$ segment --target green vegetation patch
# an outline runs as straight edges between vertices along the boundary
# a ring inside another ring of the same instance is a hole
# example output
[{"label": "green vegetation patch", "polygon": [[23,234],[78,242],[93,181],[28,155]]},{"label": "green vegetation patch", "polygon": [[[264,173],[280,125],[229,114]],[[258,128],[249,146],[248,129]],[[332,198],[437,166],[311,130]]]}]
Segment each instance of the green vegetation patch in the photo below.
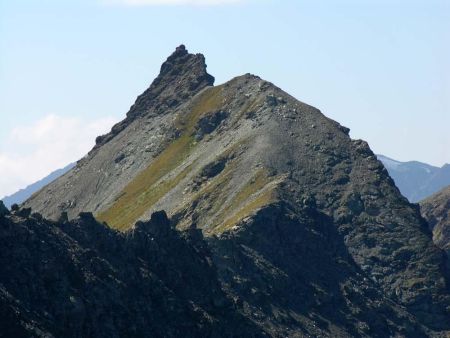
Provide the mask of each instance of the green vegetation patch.
[{"label": "green vegetation patch", "polygon": [[217,234],[222,233],[232,228],[243,219],[248,216],[252,214],[257,210],[275,201],[274,193],[272,187],[262,192],[242,206],[235,214],[227,219],[222,223],[212,229],[212,232]]},{"label": "green vegetation patch", "polygon": [[[235,167],[235,163],[228,161],[223,171],[213,178],[204,183],[200,189],[192,193],[192,195],[187,198],[185,204],[181,205],[172,212],[175,214],[185,214],[189,208],[189,205],[195,204],[198,208],[202,210],[202,216],[212,219],[215,213],[224,205],[227,194],[228,185],[232,176],[233,170]],[[181,221],[178,225],[181,230],[190,223],[186,218],[185,222]],[[230,149],[228,149],[219,157],[224,158],[230,157]],[[207,206],[203,206],[206,201]]]},{"label": "green vegetation patch", "polygon": [[[224,170],[218,175],[209,181],[187,199],[189,205],[196,204],[195,208],[203,220],[199,224],[207,234],[218,234],[230,229],[240,221],[262,207],[276,201],[276,196],[275,189],[277,185],[282,179],[282,177],[269,177],[266,170],[262,168],[256,171],[253,177],[245,184],[241,188],[233,197],[228,200],[226,199],[232,189],[231,184],[233,174],[237,164],[235,161],[228,161]],[[189,210],[189,206],[185,205],[180,207],[174,212],[181,215]],[[185,226],[189,225],[187,219],[186,222],[181,221],[179,225],[181,229]]]},{"label": "green vegetation patch", "polygon": [[[216,233],[220,233],[231,228],[244,218],[252,214],[256,210],[274,201],[275,197],[274,189],[278,180],[278,179],[271,181],[267,174],[266,170],[261,168],[255,174],[239,191],[225,207],[219,212],[214,221],[214,225],[207,229],[208,232]],[[219,205],[223,205],[222,201]]]},{"label": "green vegetation patch", "polygon": [[194,145],[193,140],[188,135],[183,135],[172,143],[157,157],[152,162],[149,166],[135,177],[123,190],[113,205],[96,216],[101,221],[107,222],[112,227],[121,230],[125,230],[130,227],[133,223],[183,178],[187,175],[186,169],[172,179],[159,182],[161,178],[180,165],[183,160],[189,155]]},{"label": "green vegetation patch", "polygon": [[253,178],[248,181],[244,186],[236,195],[232,200],[230,204],[223,210],[224,215],[228,215],[239,208],[248,199],[254,194],[263,189],[265,185],[269,183],[269,180],[266,173],[265,169],[259,169],[255,174]]},{"label": "green vegetation patch", "polygon": [[178,129],[187,133],[192,133],[198,121],[203,114],[211,112],[217,110],[221,107],[223,98],[222,93],[223,86],[218,86],[209,88],[202,92],[199,96],[195,98],[191,107],[189,113],[185,114],[181,113],[175,120],[175,127]]},{"label": "green vegetation patch", "polygon": [[219,108],[222,102],[221,87],[212,87],[203,92],[195,99],[191,108],[188,113],[179,115],[175,121],[175,126],[181,131],[181,136],[173,141],[151,162],[149,166],[137,175],[119,194],[112,206],[98,214],[97,218],[102,221],[106,222],[112,227],[121,230],[125,230],[132,226],[137,219],[147,211],[166,194],[175,187],[180,181],[186,177],[192,168],[192,166],[187,167],[170,179],[164,180],[163,177],[178,168],[188,157],[197,143],[192,135],[194,128],[200,116],[204,113]]}]

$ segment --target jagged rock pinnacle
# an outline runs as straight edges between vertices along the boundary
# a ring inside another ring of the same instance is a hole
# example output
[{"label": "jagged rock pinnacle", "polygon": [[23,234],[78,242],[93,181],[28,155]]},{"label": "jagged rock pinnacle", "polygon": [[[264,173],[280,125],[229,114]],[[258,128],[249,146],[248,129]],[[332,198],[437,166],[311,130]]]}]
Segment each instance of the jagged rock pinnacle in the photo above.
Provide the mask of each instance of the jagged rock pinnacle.
[{"label": "jagged rock pinnacle", "polygon": [[214,81],[214,77],[207,73],[205,59],[202,54],[189,54],[184,45],[180,45],[167,59],[162,65],[160,73],[147,90],[137,98],[135,103],[127,114],[130,117],[147,113],[151,108],[155,108],[159,112],[163,112],[170,108],[177,106],[180,102],[188,99],[205,87],[213,85]]},{"label": "jagged rock pinnacle", "polygon": [[181,44],[180,46],[176,47],[175,51],[169,56],[168,60],[183,56],[188,54],[188,52],[185,46],[186,45]]},{"label": "jagged rock pinnacle", "polygon": [[188,86],[189,91],[196,92],[199,87],[201,87],[213,85],[215,78],[206,72],[206,65],[204,56],[201,54],[189,54],[188,51],[184,45],[180,45],[175,50],[162,65],[159,76],[155,79],[149,89],[157,89],[158,85],[164,84],[172,85],[175,81]]},{"label": "jagged rock pinnacle", "polygon": [[135,119],[142,116],[163,114],[171,111],[176,108],[179,104],[188,100],[204,88],[214,84],[214,77],[207,73],[205,59],[202,54],[190,54],[184,45],[180,45],[175,50],[162,65],[158,77],[151,84],[149,88],[139,95],[127,114],[126,119],[116,124],[108,134],[101,136],[96,139],[96,145],[95,149],[106,143],[128,126]]}]

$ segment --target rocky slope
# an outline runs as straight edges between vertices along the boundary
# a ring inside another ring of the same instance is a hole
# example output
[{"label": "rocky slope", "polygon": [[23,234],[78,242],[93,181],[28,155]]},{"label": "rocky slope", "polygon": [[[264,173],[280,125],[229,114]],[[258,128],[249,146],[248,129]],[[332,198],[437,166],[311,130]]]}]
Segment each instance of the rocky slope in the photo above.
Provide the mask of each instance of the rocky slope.
[{"label": "rocky slope", "polygon": [[422,214],[427,220],[429,225],[433,232],[433,237],[435,244],[450,253],[450,186],[420,202],[420,206]]},{"label": "rocky slope", "polygon": [[383,163],[399,189],[404,196],[408,198],[410,202],[416,203],[432,195],[450,184],[450,165],[446,164],[441,167],[434,166],[424,163],[416,161],[400,162],[382,155],[377,155],[378,159]]},{"label": "rocky slope", "polygon": [[[159,75],[145,92],[139,96],[124,120],[114,126],[109,134],[97,137],[95,148],[63,177],[53,182],[29,199],[25,204],[53,219],[57,219],[62,211],[66,211],[70,217],[75,217],[80,211],[91,211],[97,213],[115,202],[118,195],[136,175],[147,167],[178,135],[177,130],[172,126],[174,115],[196,94],[206,87],[213,84],[214,78],[207,73],[203,55],[188,54],[184,46],[180,46],[163,64]],[[133,223],[129,222],[127,226]]]},{"label": "rocky slope", "polygon": [[125,120],[114,127],[110,133],[98,138],[96,147],[68,173],[33,196],[23,205],[56,220],[64,211],[73,219],[81,211],[92,211],[98,219],[117,229],[131,229],[136,221],[148,219],[154,211],[165,209],[178,230],[201,229],[205,236],[222,290],[233,303],[238,313],[256,325],[258,329],[272,336],[424,336],[443,335],[450,330],[450,298],[445,254],[433,245],[430,232],[416,205],[411,204],[402,196],[385,169],[364,141],[349,139],[348,129],[325,117],[319,110],[297,100],[270,83],[250,74],[243,75],[219,86],[212,86],[213,78],[207,74],[203,56],[190,54],[181,45],[164,63],[159,76],[130,109]]}]

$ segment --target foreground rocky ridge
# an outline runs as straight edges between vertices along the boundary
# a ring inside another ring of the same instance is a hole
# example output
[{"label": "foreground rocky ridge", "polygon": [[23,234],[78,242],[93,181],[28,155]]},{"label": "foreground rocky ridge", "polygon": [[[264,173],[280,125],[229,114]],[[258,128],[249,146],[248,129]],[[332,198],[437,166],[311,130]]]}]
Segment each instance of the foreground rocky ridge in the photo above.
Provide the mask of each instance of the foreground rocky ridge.
[{"label": "foreground rocky ridge", "polygon": [[164,212],[154,213],[150,221],[137,223],[133,229],[124,233],[115,231],[97,222],[90,213],[83,213],[73,220],[48,221],[26,209],[16,210],[11,216],[6,212],[0,213],[0,314],[0,332],[6,336],[74,337],[83,336],[108,337],[133,336],[137,337],[152,336],[230,337],[235,336],[261,337],[265,336],[377,337],[401,336],[408,337],[442,336],[449,323],[442,318],[430,327],[430,319],[418,318],[381,290],[375,280],[369,278],[352,259],[346,247],[336,241],[336,229],[330,228],[328,217],[307,206],[300,214],[282,203],[263,209],[237,231],[204,240],[200,230],[194,228],[180,232],[172,227]]},{"label": "foreground rocky ridge", "polygon": [[38,214],[30,214],[26,209],[9,215],[2,213],[0,220],[0,336],[5,337],[146,337],[150,336],[161,337],[189,336],[194,337],[233,335],[247,336],[259,332],[256,326],[239,314],[221,289],[208,249],[199,231],[178,232],[171,228],[164,212],[154,213],[150,221],[137,224],[134,229],[126,233],[119,233],[95,221],[91,213],[83,213],[72,221],[51,222],[44,219]]},{"label": "foreground rocky ridge", "polygon": [[237,312],[256,326],[258,331],[274,336],[423,336],[444,335],[450,331],[450,298],[448,272],[445,253],[433,245],[430,231],[417,206],[409,203],[400,193],[384,167],[364,141],[349,139],[348,129],[325,117],[319,110],[293,98],[271,83],[248,73],[219,86],[212,86],[212,77],[207,75],[203,56],[190,54],[181,45],[161,68],[161,74],[130,110],[125,120],[114,127],[111,133],[98,139],[97,146],[68,173],[33,196],[24,204],[55,220],[66,212],[71,220],[82,211],[89,211],[111,227],[126,231],[138,220],[146,220],[157,210],[166,210],[176,228],[185,231],[201,229],[208,244],[221,289],[233,303]]}]

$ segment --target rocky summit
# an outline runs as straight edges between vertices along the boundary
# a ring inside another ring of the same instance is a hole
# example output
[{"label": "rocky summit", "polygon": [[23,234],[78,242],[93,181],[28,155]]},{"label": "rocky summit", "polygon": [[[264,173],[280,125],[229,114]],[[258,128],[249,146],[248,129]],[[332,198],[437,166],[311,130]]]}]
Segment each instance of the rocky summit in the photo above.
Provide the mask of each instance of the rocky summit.
[{"label": "rocky summit", "polygon": [[[213,87],[214,78],[207,73],[204,55],[188,53],[181,45],[162,65],[160,74],[136,101],[123,121],[114,126],[110,133],[97,138],[96,146],[68,172],[36,193],[11,215],[2,215],[2,240],[9,249],[2,253],[2,276],[14,276],[13,283],[2,277],[5,316],[20,327],[31,328],[56,335],[109,336],[175,336],[184,329],[190,336],[352,337],[444,337],[450,333],[450,305],[449,274],[445,252],[433,244],[431,232],[418,207],[402,196],[384,167],[364,141],[351,139],[347,128],[326,117],[317,109],[297,100],[269,82],[249,73]],[[165,224],[164,238],[153,234],[160,221]],[[85,321],[82,326],[77,325],[80,315]],[[33,217],[34,212],[50,220]],[[47,273],[36,273],[45,266]]]}]

